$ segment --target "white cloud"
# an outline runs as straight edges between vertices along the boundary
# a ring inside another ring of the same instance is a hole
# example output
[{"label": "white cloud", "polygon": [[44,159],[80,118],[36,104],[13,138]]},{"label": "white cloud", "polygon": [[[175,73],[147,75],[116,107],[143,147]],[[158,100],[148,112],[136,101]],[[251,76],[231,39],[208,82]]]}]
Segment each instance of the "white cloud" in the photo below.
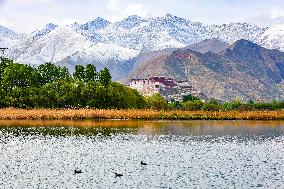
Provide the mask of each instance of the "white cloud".
[{"label": "white cloud", "polygon": [[126,6],[121,6],[122,4],[126,4],[128,3],[124,3],[118,0],[109,0],[108,3],[107,8],[110,12],[109,19],[112,21],[117,21],[122,19],[130,15],[137,15],[142,17],[146,17],[150,15],[150,11],[146,9],[144,5],[141,3],[130,4]]},{"label": "white cloud", "polygon": [[[2,15],[0,20],[0,24],[7,26],[9,28],[18,32],[31,32],[35,30],[43,27],[50,22],[61,25],[65,25],[70,24],[76,21],[80,22],[84,22],[94,18],[93,11],[94,13],[94,7],[101,11],[101,9],[96,2],[92,0],[92,2],[88,4],[89,6],[86,5],[88,0],[81,0],[83,4],[74,3],[74,1],[70,0],[68,2],[64,2],[60,0],[8,0],[3,3],[0,9]],[[83,7],[78,8],[78,6],[83,6],[84,11],[77,11]],[[97,13],[98,15],[101,13]]]},{"label": "white cloud", "polygon": [[119,10],[119,5],[118,0],[109,0],[108,5],[107,6],[108,10],[113,11],[119,11],[120,9]]},{"label": "white cloud", "polygon": [[148,16],[149,15],[149,11],[145,9],[144,5],[142,4],[131,4],[133,5],[128,5],[130,6],[126,7],[125,11],[124,9],[123,12],[125,15],[138,15],[144,17]]},{"label": "white cloud", "polygon": [[0,18],[0,25],[7,26],[5,27],[10,27],[10,25],[8,21],[6,19]]},{"label": "white cloud", "polygon": [[278,19],[282,17],[284,17],[284,10],[278,8],[274,8],[271,10],[270,17],[272,19]]},{"label": "white cloud", "polygon": [[0,23],[18,32],[30,32],[39,28],[51,22],[60,25],[69,24],[76,21],[80,23],[84,23],[98,17],[102,17],[111,21],[117,21],[122,19],[131,15],[138,15],[143,17],[156,16],[162,16],[168,13],[195,21],[199,21],[208,24],[219,24],[233,22],[249,21],[256,24],[268,26],[274,24],[284,24],[284,0],[252,0],[248,1],[242,0],[222,0],[218,1],[206,0],[0,0],[0,10],[1,14]]}]

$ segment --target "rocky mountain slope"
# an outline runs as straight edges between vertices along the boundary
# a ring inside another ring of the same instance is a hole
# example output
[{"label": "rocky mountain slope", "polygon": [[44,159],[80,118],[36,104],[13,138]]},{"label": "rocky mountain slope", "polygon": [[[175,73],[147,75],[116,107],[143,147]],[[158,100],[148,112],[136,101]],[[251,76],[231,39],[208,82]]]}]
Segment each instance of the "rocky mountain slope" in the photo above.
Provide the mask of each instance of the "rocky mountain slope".
[{"label": "rocky mountain slope", "polygon": [[239,98],[243,100],[269,100],[283,98],[284,60],[284,53],[277,50],[272,50],[264,48],[256,44],[246,40],[239,40],[218,54],[210,52],[204,54],[185,48],[175,50],[168,54],[158,55],[149,60],[139,64],[129,75],[124,81],[128,81],[132,78],[145,78],[153,76],[162,76],[171,77],[180,80],[189,80],[195,88],[199,90],[209,97],[221,100],[232,100],[235,98]]},{"label": "rocky mountain slope", "polygon": [[186,47],[187,48],[194,51],[202,53],[212,52],[214,53],[218,53],[226,49],[229,45],[229,44],[223,42],[217,39],[207,39],[198,43],[193,44]]}]

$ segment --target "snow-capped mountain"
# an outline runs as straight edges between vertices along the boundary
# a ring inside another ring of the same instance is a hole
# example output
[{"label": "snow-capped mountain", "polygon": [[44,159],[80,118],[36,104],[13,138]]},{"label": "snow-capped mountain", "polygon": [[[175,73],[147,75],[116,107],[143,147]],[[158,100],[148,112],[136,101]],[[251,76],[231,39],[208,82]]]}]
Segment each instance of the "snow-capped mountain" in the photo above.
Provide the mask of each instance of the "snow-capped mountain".
[{"label": "snow-capped mountain", "polygon": [[107,27],[110,23],[110,22],[102,18],[99,17],[95,19],[95,20],[87,22],[87,23],[80,25],[79,26],[80,29],[87,30],[94,30],[103,29]]},{"label": "snow-capped mountain", "polygon": [[[233,23],[229,24],[217,25],[212,25],[208,27],[209,29],[209,38],[217,38],[227,43],[232,43],[240,39],[244,39],[259,43],[261,43],[260,39],[268,28],[262,28],[251,24],[243,23]],[[262,45],[264,45],[263,44],[259,44]]]},{"label": "snow-capped mountain", "polygon": [[1,25],[0,26],[0,47],[10,47],[20,36],[20,35],[9,29]]},{"label": "snow-capped mountain", "polygon": [[11,30],[1,25],[0,26],[0,33],[1,39],[4,38],[12,38],[17,37],[17,34]]},{"label": "snow-capped mountain", "polygon": [[274,49],[278,49],[283,51],[284,49],[284,24],[282,25],[278,25],[271,27],[265,31],[261,37],[260,36],[260,40],[259,40],[262,45],[268,48]]},{"label": "snow-capped mountain", "polygon": [[52,23],[50,23],[48,24],[42,29],[38,31],[33,32],[34,36],[33,34],[33,37],[38,37],[43,36],[49,33],[53,30],[57,28],[59,26]]},{"label": "snow-capped mountain", "polygon": [[284,50],[284,27],[280,25],[268,28],[264,28],[245,23],[235,23],[219,25],[212,25],[208,26],[201,23],[191,21],[168,14],[162,17],[144,18],[134,15],[117,22],[112,23],[102,18],[97,18],[84,24],[76,23],[66,26],[58,26],[54,24],[47,24],[43,29],[35,31],[29,34],[18,34],[0,25],[0,46],[9,47],[8,56],[21,63],[40,64],[49,61],[64,65],[73,66],[76,64],[82,64],[93,63],[99,68],[106,66],[110,68],[111,72],[116,80],[124,76],[130,70],[132,65],[130,60],[141,53],[156,50],[185,47],[189,45],[197,43],[206,39],[212,39],[214,38],[226,43],[231,43],[237,40],[242,39],[249,40],[267,48]]},{"label": "snow-capped mountain", "polygon": [[113,79],[116,80],[120,79],[128,74],[131,70],[134,64],[126,61],[138,55],[139,51],[124,48],[116,45],[99,43],[92,46],[85,47],[65,58],[60,61],[55,61],[61,66],[68,67],[71,72],[73,72],[75,65],[79,63],[82,65],[90,64],[94,64],[99,71],[105,67],[110,69]]},{"label": "snow-capped mountain", "polygon": [[[95,39],[94,42],[99,42],[119,45],[124,47],[138,50],[144,52],[146,51],[157,50],[165,48],[175,48],[182,47],[208,39],[216,38],[227,43],[231,43],[239,39],[246,39],[264,45],[260,40],[264,33],[269,28],[262,28],[251,24],[243,23],[235,23],[219,25],[213,25],[207,26],[198,22],[192,22],[188,20],[167,14],[166,16],[146,19],[138,16],[131,16],[121,21],[109,25],[103,29],[94,31],[90,31],[83,33],[91,39]],[[278,48],[278,46],[274,47],[271,48]]]}]

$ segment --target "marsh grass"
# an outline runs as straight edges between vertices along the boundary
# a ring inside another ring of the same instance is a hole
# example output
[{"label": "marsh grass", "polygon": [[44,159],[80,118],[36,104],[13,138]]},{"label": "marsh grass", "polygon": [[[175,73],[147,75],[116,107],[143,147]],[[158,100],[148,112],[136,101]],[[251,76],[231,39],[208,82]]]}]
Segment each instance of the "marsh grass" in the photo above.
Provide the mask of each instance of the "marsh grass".
[{"label": "marsh grass", "polygon": [[88,119],[117,119],[126,120],[130,119],[139,120],[284,120],[284,110],[274,111],[192,111],[174,110],[168,111],[160,110],[162,111],[154,110],[138,110],[134,109],[122,110],[113,110],[91,109],[27,109],[22,109],[9,108],[5,109],[0,109],[0,120],[46,120],[61,119],[65,120]]}]

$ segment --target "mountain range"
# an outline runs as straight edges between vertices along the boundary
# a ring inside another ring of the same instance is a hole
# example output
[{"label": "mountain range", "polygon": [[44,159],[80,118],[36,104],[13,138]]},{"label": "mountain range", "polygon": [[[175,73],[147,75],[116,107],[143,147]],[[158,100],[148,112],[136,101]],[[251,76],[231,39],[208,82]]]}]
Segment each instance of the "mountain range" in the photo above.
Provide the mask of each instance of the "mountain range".
[{"label": "mountain range", "polygon": [[218,25],[207,25],[168,14],[162,17],[144,18],[134,15],[117,22],[112,23],[102,18],[97,18],[84,24],[76,23],[65,26],[60,26],[50,23],[40,30],[25,34],[20,34],[0,25],[0,47],[8,47],[7,56],[18,62],[38,65],[45,62],[53,62],[59,65],[66,66],[73,72],[75,64],[94,64],[99,69],[109,67],[114,80],[126,83],[132,77],[140,77],[158,75],[170,76],[179,79],[189,79],[194,86],[210,97],[226,100],[230,100],[237,96],[245,100],[252,99],[273,99],[280,98],[282,94],[282,83],[284,72],[283,60],[284,42],[284,25],[278,25],[267,27],[261,27],[246,23],[233,23]]}]

